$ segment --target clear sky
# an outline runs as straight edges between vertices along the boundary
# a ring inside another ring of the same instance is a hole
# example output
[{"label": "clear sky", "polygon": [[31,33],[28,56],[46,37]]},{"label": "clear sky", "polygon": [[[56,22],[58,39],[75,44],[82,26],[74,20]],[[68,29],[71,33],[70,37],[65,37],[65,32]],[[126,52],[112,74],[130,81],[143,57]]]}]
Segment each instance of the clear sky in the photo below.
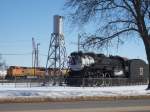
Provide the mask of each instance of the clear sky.
[{"label": "clear sky", "polygon": [[[12,65],[27,66],[32,66],[32,37],[34,37],[36,42],[36,43],[40,43],[39,50],[40,54],[39,59],[40,57],[40,66],[45,66],[47,57],[45,56],[48,53],[49,41],[51,34],[53,31],[53,15],[58,14],[64,16],[66,15],[66,11],[65,13],[63,9],[64,1],[66,0],[0,0],[0,54],[1,52],[3,58],[8,66]],[[114,49],[109,50],[109,54],[118,55],[119,55],[130,58],[138,58],[146,60],[145,52],[144,49],[143,44],[140,39],[136,40],[137,39],[132,39],[132,41],[128,40],[125,45],[121,46],[118,50]],[[65,24],[64,25],[64,34],[66,43],[67,53],[68,54],[73,51],[77,50],[77,45],[73,44],[77,42],[77,35],[82,31],[75,30],[70,26],[68,25],[68,21],[64,20]],[[92,31],[93,30],[94,26],[87,30]],[[25,54],[23,55],[20,54]]]}]

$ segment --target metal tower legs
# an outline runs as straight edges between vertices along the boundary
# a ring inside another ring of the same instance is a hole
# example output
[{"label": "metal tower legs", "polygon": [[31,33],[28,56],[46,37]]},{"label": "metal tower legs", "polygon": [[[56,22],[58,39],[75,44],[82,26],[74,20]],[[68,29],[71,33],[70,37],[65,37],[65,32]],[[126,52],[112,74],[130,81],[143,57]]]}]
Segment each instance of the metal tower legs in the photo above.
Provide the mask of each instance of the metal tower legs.
[{"label": "metal tower legs", "polygon": [[53,33],[52,35],[51,33],[51,37],[49,47],[47,60],[46,65],[46,76],[50,77],[48,78],[55,77],[61,77],[62,75],[62,70],[66,67],[67,63],[66,49],[65,47],[64,36],[62,35],[57,34]]}]

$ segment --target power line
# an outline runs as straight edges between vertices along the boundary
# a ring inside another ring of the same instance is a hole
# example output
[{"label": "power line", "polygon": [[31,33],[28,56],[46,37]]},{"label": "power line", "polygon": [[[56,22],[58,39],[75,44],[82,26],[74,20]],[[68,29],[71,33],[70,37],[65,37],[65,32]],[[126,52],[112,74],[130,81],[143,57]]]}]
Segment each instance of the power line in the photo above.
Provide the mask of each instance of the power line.
[{"label": "power line", "polygon": [[[10,44],[15,43],[30,43],[32,39],[33,38],[29,39],[20,39],[16,40],[18,39],[14,40],[9,40],[11,39],[5,40],[1,40],[1,44],[2,43],[6,44],[4,43],[8,44],[12,43]],[[36,40],[45,42],[46,41],[42,39],[44,38],[35,38]],[[48,39],[50,38],[45,38]]]},{"label": "power line", "polygon": [[[0,53],[0,55],[32,55],[32,53]],[[49,55],[39,53],[40,56],[44,56],[47,57]]]},{"label": "power line", "polygon": [[28,41],[28,43],[32,40],[10,40],[4,41],[6,40],[1,40],[1,43],[9,43],[7,44],[12,43],[27,43]]},{"label": "power line", "polygon": [[39,55],[47,57],[49,55],[39,53]]},{"label": "power line", "polygon": [[32,55],[32,53],[0,53],[0,55]]}]

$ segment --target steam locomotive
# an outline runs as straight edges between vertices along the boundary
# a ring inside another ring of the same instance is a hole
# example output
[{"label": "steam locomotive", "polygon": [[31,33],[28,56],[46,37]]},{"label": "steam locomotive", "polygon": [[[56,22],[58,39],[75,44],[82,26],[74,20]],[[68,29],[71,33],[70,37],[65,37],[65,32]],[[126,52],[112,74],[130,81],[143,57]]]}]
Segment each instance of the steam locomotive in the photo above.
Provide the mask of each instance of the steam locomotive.
[{"label": "steam locomotive", "polygon": [[[91,79],[89,78],[96,79],[117,79],[117,78],[124,79],[136,80],[137,79],[144,79],[148,78],[148,66],[143,60],[139,59],[129,59],[122,57],[118,56],[114,56],[110,55],[111,56],[106,56],[103,54],[87,53],[77,52],[73,52],[69,57],[69,66],[70,70],[69,74],[66,78],[66,83],[69,85],[75,85],[80,86],[83,82],[82,78],[83,79]],[[89,83],[85,81],[84,83]]]}]

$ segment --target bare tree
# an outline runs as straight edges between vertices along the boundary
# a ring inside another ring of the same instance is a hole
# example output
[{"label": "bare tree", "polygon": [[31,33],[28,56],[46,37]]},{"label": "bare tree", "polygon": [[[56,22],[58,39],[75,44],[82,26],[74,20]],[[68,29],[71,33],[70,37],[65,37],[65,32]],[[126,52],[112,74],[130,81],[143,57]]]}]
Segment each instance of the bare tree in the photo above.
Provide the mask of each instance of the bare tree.
[{"label": "bare tree", "polygon": [[[72,13],[70,17],[72,17],[72,23],[80,25],[84,25],[92,21],[96,22],[98,25],[97,32],[96,32],[92,35],[86,35],[85,37],[84,43],[83,45],[87,47],[87,46],[91,46],[99,48],[102,47],[107,46],[111,44],[117,44],[122,43],[128,36],[128,39],[133,37],[140,38],[141,38],[144,44],[148,62],[150,65],[150,0],[66,0],[66,2],[65,6],[70,9]],[[149,82],[148,89],[150,89],[150,80]],[[150,73],[149,75],[149,81],[150,79]],[[149,65],[149,69],[150,71],[150,67]]]}]

